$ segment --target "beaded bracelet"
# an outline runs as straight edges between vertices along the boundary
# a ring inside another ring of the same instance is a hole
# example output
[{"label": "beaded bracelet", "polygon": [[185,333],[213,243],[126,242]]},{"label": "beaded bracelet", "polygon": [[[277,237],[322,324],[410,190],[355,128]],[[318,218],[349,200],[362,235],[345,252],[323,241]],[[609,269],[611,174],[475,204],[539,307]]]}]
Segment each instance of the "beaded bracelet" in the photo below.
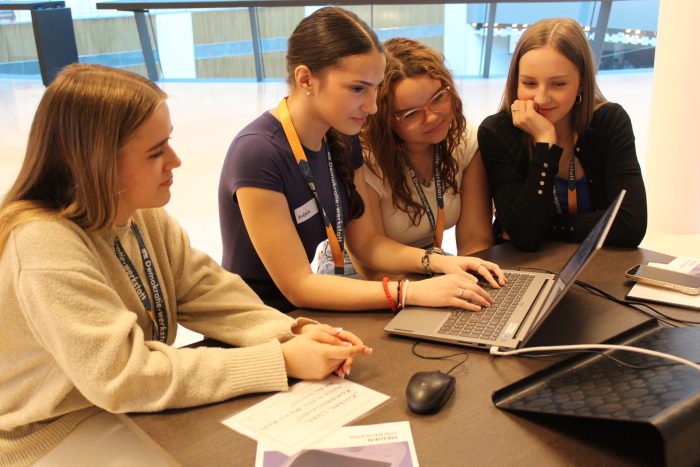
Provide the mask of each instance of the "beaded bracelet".
[{"label": "beaded bracelet", "polygon": [[384,276],[382,280],[383,288],[387,299],[390,306],[391,311],[395,313],[399,311],[399,310],[393,299],[389,290],[388,283],[390,279],[388,276]]},{"label": "beaded bracelet", "polygon": [[406,306],[407,294],[409,282],[409,280],[407,279],[403,281],[402,291],[401,302],[401,308],[405,307]]}]

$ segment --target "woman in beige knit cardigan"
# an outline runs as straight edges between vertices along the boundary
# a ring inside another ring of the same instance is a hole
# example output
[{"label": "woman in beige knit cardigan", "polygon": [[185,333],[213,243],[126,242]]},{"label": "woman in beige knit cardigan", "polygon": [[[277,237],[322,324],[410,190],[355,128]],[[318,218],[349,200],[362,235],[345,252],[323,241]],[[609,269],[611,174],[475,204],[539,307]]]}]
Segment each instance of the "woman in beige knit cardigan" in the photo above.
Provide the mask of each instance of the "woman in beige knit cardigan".
[{"label": "woman in beige knit cardigan", "polygon": [[[168,141],[172,129],[165,94],[152,83],[136,74],[93,65],[71,65],[61,72],[45,93],[34,118],[23,168],[0,208],[0,383],[0,465],[23,465],[47,460],[87,424],[109,428],[90,440],[90,445],[115,438],[106,433],[119,423],[113,413],[157,411],[216,402],[247,393],[288,390],[288,378],[321,379],[334,372],[343,378],[349,372],[353,356],[371,352],[354,334],[301,318],[295,320],[264,305],[239,277],[227,272],[206,255],[190,247],[186,233],[161,207],[169,201],[174,169],[181,163]],[[239,348],[178,349],[172,346],[178,324]],[[129,449],[123,449],[124,461],[129,462]]]}]

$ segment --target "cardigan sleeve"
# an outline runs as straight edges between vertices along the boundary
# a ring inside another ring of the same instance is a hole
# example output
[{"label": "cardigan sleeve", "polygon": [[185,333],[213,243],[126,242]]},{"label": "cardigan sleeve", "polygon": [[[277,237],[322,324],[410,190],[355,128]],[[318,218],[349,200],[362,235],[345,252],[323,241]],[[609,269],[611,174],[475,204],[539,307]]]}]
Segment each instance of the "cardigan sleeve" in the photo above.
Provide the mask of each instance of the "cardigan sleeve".
[{"label": "cardigan sleeve", "polygon": [[[540,246],[553,211],[553,185],[562,151],[561,147],[544,143],[535,144],[531,158],[527,153],[527,147],[520,147],[516,144],[520,138],[513,138],[514,126],[510,132],[502,115],[498,114],[487,119],[480,127],[478,133],[478,140],[496,212],[495,235],[506,232],[512,242],[517,248],[527,251],[534,251]],[[518,168],[518,164],[527,164],[525,176]],[[502,120],[500,126],[494,126],[498,119]]]},{"label": "cardigan sleeve", "polygon": [[597,111],[592,125],[590,142],[584,142],[584,151],[585,157],[582,163],[587,172],[593,205],[596,209],[592,212],[578,214],[574,216],[558,215],[553,216],[548,227],[548,236],[555,239],[580,242],[584,239],[622,189],[628,190],[615,220],[606,239],[606,244],[625,247],[637,247],[646,233],[647,219],[646,193],[640,166],[636,155],[635,142],[631,121],[628,115],[620,105],[607,103]]},{"label": "cardigan sleeve", "polygon": [[[137,319],[144,310],[131,310],[121,298],[101,263],[101,259],[87,238],[77,226],[67,226],[68,221],[39,222],[24,224],[12,233],[4,252],[14,264],[14,286],[19,308],[36,343],[49,354],[55,363],[51,378],[53,386],[58,381],[68,380],[91,403],[110,412],[153,411],[211,403],[247,393],[286,390],[288,386],[280,341],[272,340],[252,347],[236,349],[205,348],[181,349],[146,339]],[[64,394],[46,394],[48,404],[59,404]],[[240,306],[249,306],[251,298]]]},{"label": "cardigan sleeve", "polygon": [[293,337],[291,328],[298,324],[315,323],[315,321],[303,318],[295,320],[265,304],[239,276],[224,269],[205,253],[191,247],[187,233],[179,225],[175,219],[166,214],[164,210],[158,210],[159,220],[154,224],[162,229],[175,284],[178,322],[190,329],[217,340],[238,346],[256,345],[274,339],[285,341]]}]

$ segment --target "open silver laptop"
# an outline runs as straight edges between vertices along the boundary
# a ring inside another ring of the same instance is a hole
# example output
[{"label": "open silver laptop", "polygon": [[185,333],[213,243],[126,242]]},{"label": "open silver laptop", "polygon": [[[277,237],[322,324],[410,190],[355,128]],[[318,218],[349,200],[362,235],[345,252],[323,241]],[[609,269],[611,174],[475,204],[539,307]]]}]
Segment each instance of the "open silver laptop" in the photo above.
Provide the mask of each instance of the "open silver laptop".
[{"label": "open silver laptop", "polygon": [[495,302],[489,307],[475,313],[455,308],[405,307],[383,329],[389,333],[468,346],[487,348],[515,349],[524,345],[556,306],[603,243],[615,218],[625,194],[623,189],[557,275],[543,273],[503,270],[509,280],[505,288],[488,290]]}]

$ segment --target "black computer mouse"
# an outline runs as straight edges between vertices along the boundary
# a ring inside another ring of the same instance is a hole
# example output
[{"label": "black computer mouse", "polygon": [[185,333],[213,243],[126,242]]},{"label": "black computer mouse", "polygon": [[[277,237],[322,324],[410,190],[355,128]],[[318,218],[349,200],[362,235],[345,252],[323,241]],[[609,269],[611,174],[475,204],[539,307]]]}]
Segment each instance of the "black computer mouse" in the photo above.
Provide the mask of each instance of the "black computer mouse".
[{"label": "black computer mouse", "polygon": [[406,395],[408,406],[414,413],[421,414],[430,414],[438,412],[450,398],[454,391],[455,383],[454,377],[439,371],[431,371],[427,372],[419,372],[414,374],[409,381],[406,390]]}]

